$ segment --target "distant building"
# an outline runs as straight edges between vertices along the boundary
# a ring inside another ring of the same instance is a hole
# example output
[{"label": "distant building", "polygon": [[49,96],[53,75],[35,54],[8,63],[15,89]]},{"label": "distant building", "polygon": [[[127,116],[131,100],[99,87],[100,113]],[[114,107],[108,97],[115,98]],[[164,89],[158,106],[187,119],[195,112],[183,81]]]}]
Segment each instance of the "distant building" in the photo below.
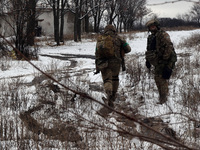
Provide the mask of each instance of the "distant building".
[{"label": "distant building", "polygon": [[[54,25],[53,20],[54,22],[53,15],[53,10],[49,8],[41,11],[39,16],[36,20],[36,29],[41,28],[41,34],[45,36],[50,36],[54,35]],[[0,15],[0,33],[6,37],[14,35],[14,32],[12,28],[14,23],[11,18],[9,14],[5,14],[7,15]],[[71,12],[67,12],[64,19],[64,36],[72,35],[74,30],[74,16]]]},{"label": "distant building", "polygon": [[[43,10],[39,16],[36,21],[38,21],[38,26],[41,26],[42,30],[42,35],[49,36],[54,35],[54,28],[53,17],[53,13],[52,9],[46,9],[44,10]],[[64,20],[65,21],[64,24],[64,34],[65,36],[70,35],[72,35],[74,30],[74,16],[71,12],[67,12],[69,13],[66,13]]]}]

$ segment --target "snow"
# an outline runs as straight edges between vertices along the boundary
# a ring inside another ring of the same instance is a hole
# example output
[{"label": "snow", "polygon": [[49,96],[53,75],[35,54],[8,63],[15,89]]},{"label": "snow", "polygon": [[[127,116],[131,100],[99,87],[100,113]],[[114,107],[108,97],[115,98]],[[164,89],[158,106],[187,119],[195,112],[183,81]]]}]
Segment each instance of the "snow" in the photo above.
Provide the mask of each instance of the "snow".
[{"label": "snow", "polygon": [[[40,49],[40,55],[38,61],[30,61],[35,65],[44,71],[50,70],[53,68],[60,68],[64,70],[68,69],[71,63],[71,59],[77,61],[76,67],[71,68],[70,72],[72,81],[75,85],[79,81],[87,81],[101,85],[102,83],[101,74],[94,75],[95,69],[95,63],[94,59],[90,58],[71,58],[64,60],[60,60],[44,56],[45,55],[59,56],[63,57],[67,54],[82,55],[89,55],[94,56],[95,51],[96,41],[83,39],[82,42],[76,43],[73,41],[67,41],[64,45],[56,47],[47,46],[43,45]],[[145,91],[145,95],[142,91],[137,91],[137,95],[143,95],[145,99],[145,104],[138,109],[139,113],[147,117],[158,116],[163,116],[162,118],[165,122],[169,122],[172,128],[178,131],[185,132],[180,129],[186,124],[177,125],[175,124],[180,117],[172,112],[182,113],[181,112],[182,107],[177,104],[181,97],[180,89],[184,86],[182,78],[178,78],[176,79],[175,75],[170,81],[170,90],[176,90],[169,92],[177,95],[170,95],[168,102],[164,105],[155,105],[157,100],[152,98],[158,98],[157,90],[152,75],[148,75],[144,82],[150,83],[149,86],[152,87],[151,91]],[[24,81],[28,83],[34,79],[35,75],[39,74],[39,71],[27,62],[26,61],[6,60],[1,60],[2,64],[10,64],[8,70],[0,71],[0,81],[9,81],[15,77],[21,76]],[[133,50],[130,53],[126,55],[127,59],[134,59],[134,56],[139,56],[140,58],[141,66],[144,67],[144,55],[146,48],[146,41],[148,34],[147,32],[141,32],[137,33],[134,33],[131,39],[127,35],[127,41]],[[176,48],[178,44],[191,35],[195,33],[200,33],[200,29],[195,30],[185,31],[168,31],[172,41],[176,49],[177,54],[184,53],[185,50]],[[135,86],[129,89],[124,89],[127,83],[126,79],[127,75],[122,71],[120,74],[120,90],[126,90],[130,92],[141,88]],[[127,98],[126,102],[133,103],[132,105],[134,108],[134,104],[132,97],[128,97],[130,95],[126,94]],[[193,76],[195,82],[199,84],[200,80],[198,75]],[[57,102],[58,108],[64,105],[62,101],[58,100]],[[99,99],[99,95],[98,93],[93,92],[92,95]],[[0,112],[6,114],[13,115],[9,113],[10,109],[9,108],[4,112]],[[35,103],[30,101],[26,107],[30,107]],[[138,144],[139,139],[133,139],[132,142]],[[78,73],[83,74],[78,77],[72,76]],[[116,122],[115,118],[111,117],[110,120],[112,122]],[[27,90],[35,90],[34,85]],[[177,85],[175,89],[173,87],[173,83]],[[172,115],[163,115],[168,113],[172,113]],[[190,81],[185,81],[187,85]],[[91,117],[84,116],[88,119]],[[138,83],[143,87],[142,83]],[[146,85],[143,89],[147,89]],[[81,88],[79,84],[79,88]],[[99,94],[102,95],[103,93]],[[86,71],[86,73],[83,72]]]}]

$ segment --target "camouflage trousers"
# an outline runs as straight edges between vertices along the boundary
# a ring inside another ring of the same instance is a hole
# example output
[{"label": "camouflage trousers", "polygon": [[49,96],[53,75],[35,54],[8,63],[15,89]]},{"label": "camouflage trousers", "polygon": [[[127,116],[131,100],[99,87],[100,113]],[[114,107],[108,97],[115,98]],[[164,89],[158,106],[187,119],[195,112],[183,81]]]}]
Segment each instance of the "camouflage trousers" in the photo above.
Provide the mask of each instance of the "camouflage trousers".
[{"label": "camouflage trousers", "polygon": [[112,95],[112,97],[114,102],[115,96],[115,95],[117,92],[119,84],[119,77],[120,67],[121,63],[117,60],[110,60],[112,61],[108,61],[108,66],[105,68],[101,69],[102,78],[104,83],[104,89],[107,95],[107,99],[109,100]]},{"label": "camouflage trousers", "polygon": [[159,99],[161,104],[167,101],[168,91],[169,93],[168,84],[168,80],[161,77],[163,76],[159,74],[155,74],[155,77],[154,78],[158,89],[159,95]]}]

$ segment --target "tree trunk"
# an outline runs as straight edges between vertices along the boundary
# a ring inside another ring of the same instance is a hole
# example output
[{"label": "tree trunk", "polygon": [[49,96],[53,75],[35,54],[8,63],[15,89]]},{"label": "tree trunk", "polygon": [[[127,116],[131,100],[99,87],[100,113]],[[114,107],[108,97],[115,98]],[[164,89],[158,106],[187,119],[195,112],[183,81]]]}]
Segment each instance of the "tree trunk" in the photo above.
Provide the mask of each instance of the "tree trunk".
[{"label": "tree trunk", "polygon": [[97,29],[97,20],[95,16],[94,19],[94,32],[97,33],[98,32]]},{"label": "tree trunk", "polygon": [[61,0],[61,13],[60,11],[61,15],[60,30],[60,41],[63,42],[64,42],[64,38],[63,36],[64,32],[63,34],[64,30],[63,32],[64,28],[64,17],[65,13],[64,15],[64,9],[65,5],[64,0]]},{"label": "tree trunk", "polygon": [[85,20],[85,32],[88,33],[89,33],[89,17],[90,16],[86,15]]},{"label": "tree trunk", "polygon": [[31,16],[28,18],[27,27],[27,45],[33,46],[34,45],[35,29],[35,21],[36,5],[36,1],[34,0],[29,0],[28,3],[27,10],[29,10],[28,12],[28,16]]},{"label": "tree trunk", "polygon": [[77,27],[78,41],[81,41],[81,20],[79,18],[78,22]]},{"label": "tree trunk", "polygon": [[81,41],[81,34],[82,30],[81,28],[82,24],[81,26],[82,23],[82,20],[79,18],[81,18],[82,6],[83,5],[82,2],[84,1],[80,0],[80,2],[78,14],[78,28],[77,26],[78,30],[78,40]]},{"label": "tree trunk", "polygon": [[59,45],[60,45],[59,30],[59,2],[61,1],[57,0],[57,4],[55,0],[54,0],[53,4],[53,8],[54,20],[54,39],[58,46]]},{"label": "tree trunk", "polygon": [[78,14],[75,14],[74,23],[74,41],[77,42],[78,42],[77,36],[78,32],[77,34],[78,30],[77,32],[78,28],[77,30],[78,18]]},{"label": "tree trunk", "polygon": [[[63,36],[64,32],[63,34],[64,30],[63,32],[64,28],[64,15],[61,15],[60,29],[60,41],[63,42],[64,42],[64,38]],[[62,12],[61,11],[61,13],[62,13]]]},{"label": "tree trunk", "polygon": [[78,0],[76,0],[75,3],[75,8],[76,6],[75,11],[74,24],[74,41],[77,42],[78,42],[78,37],[77,39],[78,33],[78,15],[79,17],[78,10],[79,12],[78,7]]}]

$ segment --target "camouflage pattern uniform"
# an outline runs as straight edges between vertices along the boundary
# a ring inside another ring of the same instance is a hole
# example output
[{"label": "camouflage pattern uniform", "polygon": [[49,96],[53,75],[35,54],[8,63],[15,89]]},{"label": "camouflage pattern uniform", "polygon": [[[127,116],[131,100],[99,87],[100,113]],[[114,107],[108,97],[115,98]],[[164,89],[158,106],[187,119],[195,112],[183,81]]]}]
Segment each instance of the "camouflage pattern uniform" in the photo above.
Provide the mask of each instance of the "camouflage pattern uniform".
[{"label": "camouflage pattern uniform", "polygon": [[127,42],[118,35],[117,36],[116,28],[112,25],[107,25],[104,30],[104,32],[103,34],[112,36],[115,39],[114,42],[115,55],[113,58],[107,59],[100,59],[96,52],[95,54],[96,58],[95,62],[97,70],[101,72],[102,77],[104,84],[104,89],[106,93],[109,107],[110,106],[113,107],[113,101],[115,101],[116,95],[118,89],[119,83],[119,77],[120,67],[122,62],[121,51],[124,50],[124,53],[127,53],[131,51],[131,49]]},{"label": "camouflage pattern uniform", "polygon": [[169,61],[171,55],[173,50],[174,50],[172,42],[171,42],[169,34],[164,31],[160,29],[159,23],[154,20],[150,20],[152,21],[147,22],[146,26],[149,28],[151,25],[155,25],[157,28],[157,30],[153,32],[152,33],[152,34],[148,36],[147,43],[146,59],[146,65],[149,70],[152,64],[155,68],[155,74],[154,78],[159,92],[159,104],[162,104],[167,101],[168,91],[169,93],[168,86],[168,78],[164,78],[163,75],[163,74],[166,69],[166,67],[169,71],[169,77],[171,76],[170,72],[171,73],[174,66]]}]

